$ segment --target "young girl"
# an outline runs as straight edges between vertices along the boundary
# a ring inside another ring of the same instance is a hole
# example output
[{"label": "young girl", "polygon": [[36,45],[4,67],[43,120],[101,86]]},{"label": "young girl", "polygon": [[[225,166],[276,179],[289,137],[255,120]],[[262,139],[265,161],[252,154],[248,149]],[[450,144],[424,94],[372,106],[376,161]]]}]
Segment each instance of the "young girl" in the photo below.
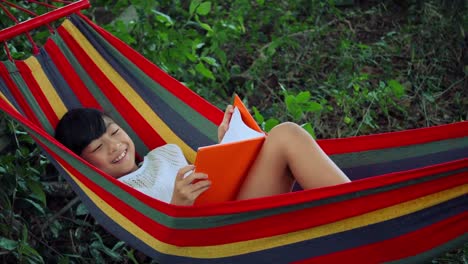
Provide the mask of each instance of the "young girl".
[{"label": "young girl", "polygon": [[[69,111],[60,121],[56,128],[55,137],[64,145],[90,163],[110,175],[146,194],[166,202],[178,205],[192,205],[197,197],[210,187],[209,175],[202,173],[194,172],[194,166],[188,164],[181,150],[177,145],[169,144],[157,148],[149,152],[139,167],[135,162],[135,147],[133,142],[122,128],[117,125],[110,117],[97,110],[89,108],[77,108]],[[347,177],[322,150],[311,136],[297,124],[287,122],[274,127],[269,133],[240,190],[237,199],[243,199],[280,194],[290,192],[295,180],[305,189],[315,188],[349,182]],[[223,120],[218,129],[218,140],[221,141],[229,127],[229,122],[233,113],[233,108],[230,104],[226,109]]]}]

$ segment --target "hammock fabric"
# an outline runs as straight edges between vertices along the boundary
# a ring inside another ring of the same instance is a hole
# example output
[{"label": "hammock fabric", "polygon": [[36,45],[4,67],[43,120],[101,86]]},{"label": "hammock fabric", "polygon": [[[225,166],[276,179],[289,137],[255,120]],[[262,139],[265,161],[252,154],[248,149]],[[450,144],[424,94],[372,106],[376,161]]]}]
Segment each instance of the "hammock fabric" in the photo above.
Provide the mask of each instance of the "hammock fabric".
[{"label": "hammock fabric", "polygon": [[69,109],[80,106],[100,108],[112,114],[134,140],[140,157],[151,149],[166,143],[174,143],[180,146],[189,160],[193,162],[197,147],[215,143],[217,126],[224,113],[169,76],[122,42],[78,13],[66,20],[51,37],[38,54],[23,61],[7,61],[0,63],[0,108],[23,125],[64,175],[98,222],[118,238],[162,263],[334,263],[353,260],[362,263],[392,262],[397,263],[420,262],[457,247],[468,241],[468,158],[468,121],[441,126],[366,136],[318,141],[322,147],[353,181],[347,184],[268,197],[202,206],[182,207],[166,204],[146,196],[102,173],[65,148],[52,137],[53,129],[61,116]]}]

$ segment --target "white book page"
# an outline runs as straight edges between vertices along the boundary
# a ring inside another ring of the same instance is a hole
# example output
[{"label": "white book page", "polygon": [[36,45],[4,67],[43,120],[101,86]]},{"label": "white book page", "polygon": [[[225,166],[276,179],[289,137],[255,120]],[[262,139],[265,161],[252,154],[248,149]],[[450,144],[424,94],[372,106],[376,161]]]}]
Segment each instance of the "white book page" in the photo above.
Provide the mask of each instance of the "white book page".
[{"label": "white book page", "polygon": [[235,107],[229,125],[229,127],[220,144],[238,141],[264,136],[264,134],[252,129],[245,124],[242,119],[240,112],[237,107]]}]

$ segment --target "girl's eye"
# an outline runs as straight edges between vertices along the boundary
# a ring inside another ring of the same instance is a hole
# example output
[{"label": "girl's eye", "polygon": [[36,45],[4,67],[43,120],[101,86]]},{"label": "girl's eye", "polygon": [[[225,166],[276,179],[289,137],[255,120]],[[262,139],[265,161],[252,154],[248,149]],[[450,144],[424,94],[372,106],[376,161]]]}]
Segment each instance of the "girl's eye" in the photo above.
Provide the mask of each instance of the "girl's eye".
[{"label": "girl's eye", "polygon": [[92,152],[93,153],[99,150],[100,148],[101,150],[102,144],[101,144],[95,148]]},{"label": "girl's eye", "polygon": [[110,135],[114,135],[118,133],[120,129],[117,129]]}]

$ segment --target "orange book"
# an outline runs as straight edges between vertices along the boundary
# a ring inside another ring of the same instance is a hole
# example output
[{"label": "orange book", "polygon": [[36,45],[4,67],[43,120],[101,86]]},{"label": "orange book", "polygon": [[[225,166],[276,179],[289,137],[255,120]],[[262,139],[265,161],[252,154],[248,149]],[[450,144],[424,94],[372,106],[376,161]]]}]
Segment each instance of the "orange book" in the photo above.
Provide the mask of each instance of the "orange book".
[{"label": "orange book", "polygon": [[258,125],[238,96],[235,94],[233,106],[235,107],[234,112],[230,121],[228,130],[222,141],[218,144],[198,148],[195,164],[196,171],[206,173],[212,184],[209,189],[204,192],[196,199],[195,204],[200,205],[234,200],[250,167],[255,160],[264,142],[266,135]]}]

